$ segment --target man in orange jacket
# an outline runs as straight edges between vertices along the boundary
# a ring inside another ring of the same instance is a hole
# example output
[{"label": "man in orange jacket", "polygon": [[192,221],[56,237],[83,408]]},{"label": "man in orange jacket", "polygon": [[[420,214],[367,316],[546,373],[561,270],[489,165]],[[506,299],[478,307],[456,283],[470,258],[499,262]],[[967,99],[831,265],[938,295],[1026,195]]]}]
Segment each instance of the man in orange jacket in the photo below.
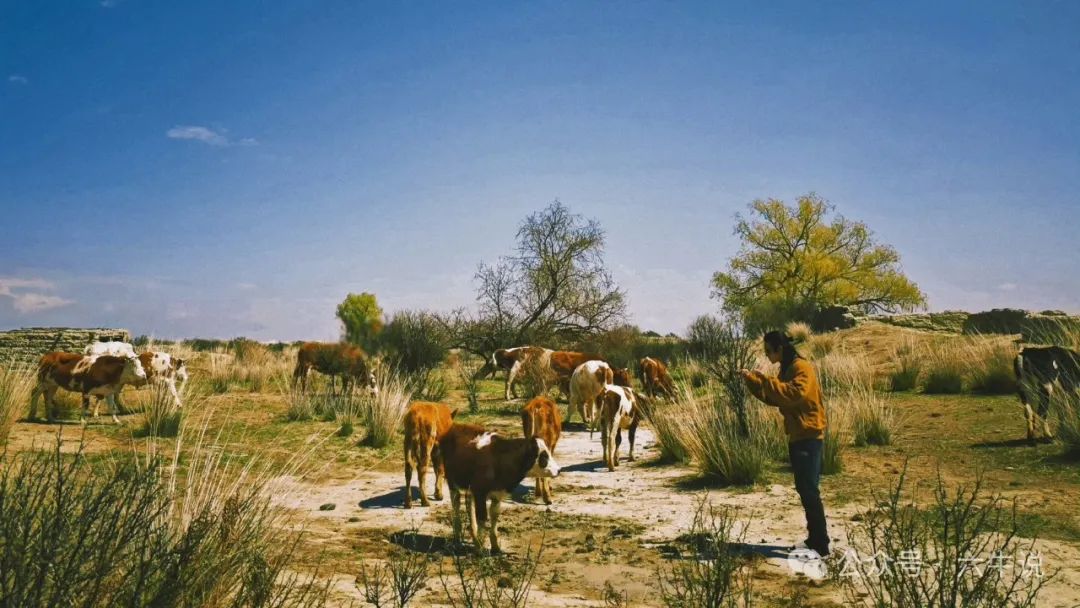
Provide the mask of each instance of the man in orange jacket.
[{"label": "man in orange jacket", "polygon": [[764,335],[765,354],[771,362],[780,364],[779,377],[770,377],[757,371],[740,370],[751,393],[758,399],[779,409],[784,419],[785,430],[789,440],[789,456],[797,491],[800,497],[807,521],[808,536],[805,545],[823,557],[829,554],[829,540],[824,510],[819,490],[826,419],[821,390],[812,364],[798,355],[790,338],[778,331],[771,331]]}]

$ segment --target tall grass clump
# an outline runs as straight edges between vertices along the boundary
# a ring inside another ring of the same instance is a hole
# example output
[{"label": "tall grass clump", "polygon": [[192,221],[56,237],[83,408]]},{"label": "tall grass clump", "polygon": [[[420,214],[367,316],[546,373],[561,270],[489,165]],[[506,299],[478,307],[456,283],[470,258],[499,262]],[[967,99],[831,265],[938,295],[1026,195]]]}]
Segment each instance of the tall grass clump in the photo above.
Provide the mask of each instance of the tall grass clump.
[{"label": "tall grass clump", "polygon": [[748,433],[741,433],[737,412],[713,391],[705,395],[696,395],[685,385],[679,389],[673,403],[669,405],[656,404],[649,413],[663,452],[672,458],[691,462],[701,473],[731,485],[751,485],[760,481],[764,476],[769,460],[776,457],[784,445],[776,421],[767,416],[763,408],[751,408],[747,415]]},{"label": "tall grass clump", "polygon": [[367,433],[363,441],[367,445],[378,448],[388,445],[399,428],[405,412],[412,398],[412,393],[407,382],[386,366],[379,366],[374,373],[378,390],[376,395],[366,394],[360,398],[360,416]]},{"label": "tall grass clump", "polygon": [[11,364],[5,367],[0,368],[0,446],[5,445],[11,430],[20,413],[26,409],[30,401],[30,395],[36,383],[36,379],[33,369],[26,365]]},{"label": "tall grass clump", "polygon": [[[978,606],[982,608],[1026,608],[1036,606],[1039,593],[1050,575],[1048,563],[1035,562],[1035,541],[1021,538],[1019,532],[1020,519],[1015,502],[1009,504],[999,495],[987,494],[979,478],[970,486],[947,488],[940,475],[927,498],[908,488],[906,470],[886,495],[877,495],[870,510],[849,529],[850,548],[832,571],[843,585],[848,605],[881,608],[896,606]],[[883,564],[882,555],[894,563]]]},{"label": "tall grass clump", "polygon": [[[297,536],[280,531],[280,513],[271,507],[258,484],[246,486],[225,483],[212,471],[205,480],[191,479],[180,485],[175,467],[166,466],[161,458],[124,456],[105,466],[95,465],[81,454],[61,455],[59,436],[54,450],[26,452],[11,456],[0,471],[0,568],[0,595],[6,605],[25,607],[68,606],[104,607],[109,606],[268,606],[313,607],[325,605],[328,587],[295,573]],[[215,490],[212,500],[198,490],[205,485]]]},{"label": "tall grass clump", "polygon": [[157,384],[151,385],[150,399],[143,407],[143,423],[135,432],[136,436],[143,437],[176,437],[180,431],[185,409],[189,412],[194,408],[199,408],[205,403],[207,396],[203,391],[203,386],[198,383],[188,382],[178,393],[180,400],[179,408],[168,386]]},{"label": "tall grass clump", "polygon": [[917,388],[922,367],[923,357],[912,342],[901,346],[893,353],[896,366],[891,372],[889,376],[890,390],[894,392],[910,391]]},{"label": "tall grass clump", "polygon": [[479,413],[480,409],[479,397],[480,393],[480,378],[478,374],[481,366],[466,361],[462,361],[458,369],[458,373],[467,403],[468,411],[471,414]]},{"label": "tall grass clump", "polygon": [[785,326],[785,334],[790,337],[795,344],[805,344],[815,335],[810,325],[806,322],[792,321]]},{"label": "tall grass clump", "polygon": [[834,350],[823,357],[813,361],[823,392],[827,395],[838,395],[853,390],[873,390],[875,383],[874,369],[866,356],[850,354],[842,350]]},{"label": "tall grass clump", "polygon": [[1074,459],[1080,459],[1080,399],[1074,395],[1058,396],[1064,391],[1055,391],[1055,398],[1052,404],[1053,413],[1057,419],[1056,438],[1065,446],[1065,456]]},{"label": "tall grass clump", "polygon": [[280,393],[286,404],[285,418],[289,421],[307,421],[313,419],[318,411],[317,401],[318,397],[311,393],[302,390],[298,383],[293,385],[288,377],[281,377],[277,383]]},{"label": "tall grass clump", "polygon": [[849,423],[854,445],[859,447],[873,445],[883,446],[891,444],[893,432],[897,424],[895,409],[890,402],[888,398],[873,391],[853,391],[842,399],[841,407],[846,412]]},{"label": "tall grass clump", "polygon": [[748,526],[744,525],[736,532],[736,518],[729,510],[714,510],[704,497],[698,503],[689,531],[678,539],[678,556],[658,567],[657,576],[661,600],[666,608],[688,608],[693,607],[722,608],[749,607],[752,603],[753,562],[736,549],[743,544]]},{"label": "tall grass clump", "polygon": [[969,388],[972,392],[991,395],[1012,394],[1016,392],[1017,387],[1013,363],[1018,351],[1012,343],[1001,340],[993,340],[974,338],[969,341],[967,348],[970,360],[969,375]]},{"label": "tall grass clump", "polygon": [[923,392],[927,394],[958,394],[963,392],[968,365],[968,361],[963,348],[951,342],[936,346],[930,350],[923,376]]}]

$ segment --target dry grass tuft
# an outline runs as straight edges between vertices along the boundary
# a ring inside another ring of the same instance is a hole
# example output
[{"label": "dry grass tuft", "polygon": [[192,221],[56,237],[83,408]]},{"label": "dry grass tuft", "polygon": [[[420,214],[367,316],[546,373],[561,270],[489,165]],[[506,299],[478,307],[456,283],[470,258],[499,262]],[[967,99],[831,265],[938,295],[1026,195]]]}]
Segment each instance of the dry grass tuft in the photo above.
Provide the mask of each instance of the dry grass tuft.
[{"label": "dry grass tuft", "polygon": [[35,374],[32,367],[28,365],[11,364],[0,369],[0,446],[5,445],[9,434],[20,413],[25,410],[30,400],[30,395],[36,383]]},{"label": "dry grass tuft", "polygon": [[785,328],[786,335],[791,338],[795,344],[802,344],[806,343],[814,336],[814,332],[808,323],[802,322],[789,322]]},{"label": "dry grass tuft", "polygon": [[409,389],[408,382],[393,372],[389,366],[378,366],[374,373],[378,390],[378,395],[365,395],[360,402],[360,418],[367,432],[363,442],[367,445],[378,448],[388,445],[398,430],[406,410],[412,398],[412,393]]}]

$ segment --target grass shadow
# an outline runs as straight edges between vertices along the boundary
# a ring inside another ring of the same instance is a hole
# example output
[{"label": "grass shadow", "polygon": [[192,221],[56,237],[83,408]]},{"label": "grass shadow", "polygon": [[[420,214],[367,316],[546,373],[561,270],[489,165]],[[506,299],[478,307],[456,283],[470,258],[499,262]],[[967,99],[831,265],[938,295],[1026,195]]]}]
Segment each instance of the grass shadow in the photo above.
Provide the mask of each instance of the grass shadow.
[{"label": "grass shadow", "polygon": [[423,553],[429,555],[468,555],[472,553],[471,547],[461,543],[457,543],[449,538],[420,533],[406,530],[392,533],[389,538],[390,542],[408,551]]}]

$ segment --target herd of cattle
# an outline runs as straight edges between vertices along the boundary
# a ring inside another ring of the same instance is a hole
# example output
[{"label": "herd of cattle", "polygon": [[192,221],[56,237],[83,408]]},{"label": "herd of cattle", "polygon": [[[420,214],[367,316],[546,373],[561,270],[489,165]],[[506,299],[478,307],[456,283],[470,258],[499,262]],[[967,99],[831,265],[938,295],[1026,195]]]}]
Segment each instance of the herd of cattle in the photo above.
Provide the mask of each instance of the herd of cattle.
[{"label": "herd of cattle", "polygon": [[617,466],[622,430],[628,431],[629,448],[628,457],[632,461],[635,436],[646,399],[674,395],[674,384],[664,363],[648,356],[639,362],[638,377],[648,398],[635,392],[628,369],[612,368],[601,355],[525,346],[498,350],[492,355],[492,365],[507,372],[505,395],[508,401],[515,395],[515,384],[526,374],[536,383],[540,394],[520,409],[523,437],[513,439],[486,430],[480,425],[454,422],[456,411],[442,403],[416,402],[411,405],[404,419],[405,508],[411,508],[413,472],[417,472],[421,505],[430,506],[425,475],[429,466],[435,471],[434,499],[441,500],[444,478],[450,490],[455,538],[461,538],[462,528],[461,506],[466,508],[473,543],[478,551],[484,550],[480,529],[487,527],[491,553],[500,553],[497,532],[501,502],[527,477],[535,478],[535,495],[546,504],[552,503],[551,480],[561,470],[553,456],[562,432],[563,421],[556,403],[546,396],[549,386],[559,386],[568,399],[567,422],[577,413],[592,433],[599,425],[604,464],[613,472]]},{"label": "herd of cattle", "polygon": [[[460,508],[464,497],[474,544],[482,550],[478,526],[488,526],[492,552],[498,552],[497,525],[501,501],[526,477],[536,478],[536,497],[551,505],[551,480],[560,472],[552,454],[558,444],[564,421],[555,403],[546,396],[549,388],[557,386],[568,400],[566,423],[578,414],[591,433],[600,427],[603,461],[610,471],[616,469],[623,430],[628,431],[629,459],[633,460],[635,433],[649,399],[675,396],[675,386],[664,363],[649,356],[638,361],[637,377],[644,392],[639,395],[632,386],[630,369],[612,367],[601,355],[524,346],[494,351],[490,362],[492,368],[506,370],[505,399],[517,398],[517,385],[528,377],[539,395],[520,410],[524,438],[506,438],[474,424],[455,423],[455,412],[443,403],[413,402],[404,418],[405,508],[412,507],[411,487],[414,470],[418,475],[421,504],[430,506],[425,475],[429,466],[435,468],[435,500],[441,500],[443,479],[450,487],[455,533],[461,534]],[[82,417],[86,419],[91,396],[96,398],[94,417],[101,399],[108,403],[115,423],[120,391],[126,385],[143,386],[151,383],[168,389],[177,408],[182,406],[180,395],[189,377],[185,361],[168,353],[149,351],[137,354],[131,344],[120,342],[97,342],[86,347],[83,353],[51,352],[41,356],[32,393],[29,420],[37,420],[37,400],[44,395],[48,421],[55,420],[55,392],[60,388],[82,395]],[[1023,348],[1013,361],[1019,393],[1025,412],[1028,439],[1035,440],[1037,419],[1041,417],[1044,436],[1052,435],[1047,420],[1055,386],[1072,396],[1080,392],[1080,352],[1055,346]],[[306,378],[312,368],[331,377],[332,391],[339,375],[343,392],[360,383],[377,394],[376,378],[362,349],[345,344],[308,342],[299,347],[293,383],[306,391]]]}]

